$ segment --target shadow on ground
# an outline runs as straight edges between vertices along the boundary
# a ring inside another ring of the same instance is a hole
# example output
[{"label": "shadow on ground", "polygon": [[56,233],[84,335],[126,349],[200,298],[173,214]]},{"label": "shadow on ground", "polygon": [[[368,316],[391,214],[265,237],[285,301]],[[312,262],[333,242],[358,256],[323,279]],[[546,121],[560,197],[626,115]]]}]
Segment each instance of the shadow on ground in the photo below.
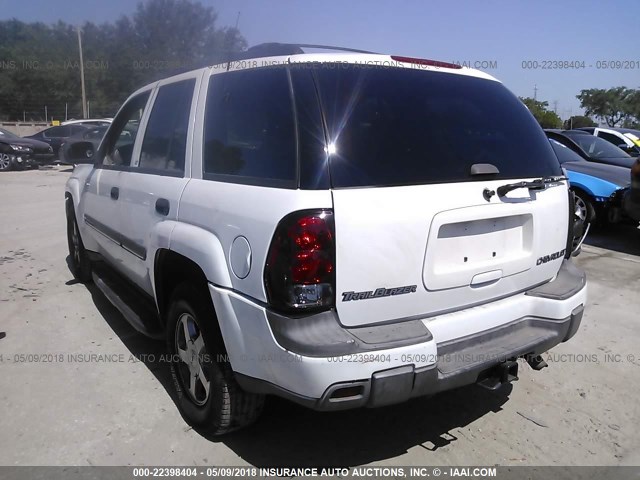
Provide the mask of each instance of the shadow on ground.
[{"label": "shadow on ground", "polygon": [[494,393],[475,386],[470,386],[428,398],[420,398],[404,404],[377,409],[365,409],[328,413],[315,412],[277,398],[269,398],[263,416],[251,430],[237,432],[221,440],[245,461],[257,466],[339,466],[348,467],[381,461],[396,457],[415,447],[423,448],[427,454],[456,441],[456,429],[466,426],[490,412],[498,412],[507,400],[512,388],[508,386]]},{"label": "shadow on ground", "polygon": [[640,229],[633,225],[625,224],[614,224],[605,226],[590,230],[584,244],[602,248],[630,255],[640,256]]}]

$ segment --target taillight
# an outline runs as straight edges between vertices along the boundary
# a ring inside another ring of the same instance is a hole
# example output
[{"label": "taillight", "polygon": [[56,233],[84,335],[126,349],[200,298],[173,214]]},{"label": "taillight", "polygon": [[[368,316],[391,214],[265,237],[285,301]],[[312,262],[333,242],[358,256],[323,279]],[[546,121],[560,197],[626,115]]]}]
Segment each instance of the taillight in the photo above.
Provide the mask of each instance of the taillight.
[{"label": "taillight", "polygon": [[269,249],[265,270],[265,284],[269,303],[276,309],[292,310],[325,309],[335,305],[335,249],[333,212],[329,210],[318,210],[316,211],[299,211],[288,215],[281,220],[277,227]]},{"label": "taillight", "polygon": [[392,55],[391,58],[396,61],[406,63],[410,63],[441,68],[457,69],[461,69],[463,67],[457,64],[445,62],[434,60],[415,58],[411,57],[397,56]]}]

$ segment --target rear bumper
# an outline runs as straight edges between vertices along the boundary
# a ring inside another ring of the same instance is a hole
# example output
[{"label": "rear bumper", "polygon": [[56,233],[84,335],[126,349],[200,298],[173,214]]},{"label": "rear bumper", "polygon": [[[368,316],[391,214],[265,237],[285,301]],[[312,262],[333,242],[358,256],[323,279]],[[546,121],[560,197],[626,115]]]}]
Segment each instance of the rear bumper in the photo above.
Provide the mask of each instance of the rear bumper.
[{"label": "rear bumper", "polygon": [[335,410],[365,406],[376,407],[402,402],[414,397],[432,394],[474,383],[486,376],[487,372],[504,361],[542,353],[573,336],[579,328],[586,299],[586,279],[584,273],[565,260],[559,274],[553,281],[527,292],[477,307],[429,318],[407,319],[391,325],[351,328],[341,327],[333,311],[299,319],[284,317],[269,311],[230,291],[210,286],[229,353],[232,367],[241,386],[251,392],[278,395],[317,410]]}]

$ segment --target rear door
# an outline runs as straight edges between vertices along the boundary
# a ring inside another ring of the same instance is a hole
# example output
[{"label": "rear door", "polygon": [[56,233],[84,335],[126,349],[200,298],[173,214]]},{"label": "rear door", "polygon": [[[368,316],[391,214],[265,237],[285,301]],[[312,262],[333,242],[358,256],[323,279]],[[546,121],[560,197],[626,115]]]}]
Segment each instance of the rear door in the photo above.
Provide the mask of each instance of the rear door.
[{"label": "rear door", "polygon": [[568,216],[566,182],[556,182],[543,191],[516,189],[501,197],[495,193],[499,186],[543,177],[563,175],[560,166],[542,130],[523,104],[497,81],[442,69],[423,71],[415,69],[354,67],[337,69],[319,69],[315,72],[328,132],[336,237],[336,303],[341,322],[352,327],[418,316],[431,316],[481,304],[527,290],[552,278],[560,268],[566,243]]},{"label": "rear door", "polygon": [[128,277],[148,293],[153,294],[150,271],[153,267],[154,251],[160,246],[168,246],[169,238],[160,234],[159,223],[175,221],[178,217],[179,199],[188,181],[190,167],[189,156],[197,99],[194,93],[199,86],[202,71],[183,75],[177,81],[174,77],[170,83],[161,81],[155,93],[149,116],[142,127],[144,131],[139,155],[134,158],[130,169],[123,180],[121,190],[121,233],[133,247],[127,250],[124,268]]}]

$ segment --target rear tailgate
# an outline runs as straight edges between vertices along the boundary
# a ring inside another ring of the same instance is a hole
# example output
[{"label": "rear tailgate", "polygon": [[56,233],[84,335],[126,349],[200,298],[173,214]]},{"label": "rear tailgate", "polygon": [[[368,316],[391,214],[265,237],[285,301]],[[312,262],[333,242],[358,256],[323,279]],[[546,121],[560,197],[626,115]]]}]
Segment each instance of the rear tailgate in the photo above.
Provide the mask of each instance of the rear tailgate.
[{"label": "rear tailgate", "polygon": [[505,182],[485,182],[362,189],[333,190],[336,230],[336,254],[337,310],[343,324],[353,326],[390,321],[415,316],[429,316],[484,303],[531,288],[553,278],[561,264],[566,241],[568,216],[566,187],[563,183],[538,192],[519,189],[498,200],[495,196],[489,204],[481,195],[484,188],[494,189]]},{"label": "rear tailgate", "polygon": [[313,71],[325,123],[336,232],[336,307],[343,325],[357,326],[446,312],[484,303],[525,290],[550,280],[559,269],[568,229],[567,183],[554,184],[542,191],[516,189],[503,196],[484,196],[483,191],[516,182],[562,175],[560,165],[543,131],[522,102],[492,77],[467,69],[404,66],[400,68],[368,68],[356,64],[330,68],[318,64]]}]

